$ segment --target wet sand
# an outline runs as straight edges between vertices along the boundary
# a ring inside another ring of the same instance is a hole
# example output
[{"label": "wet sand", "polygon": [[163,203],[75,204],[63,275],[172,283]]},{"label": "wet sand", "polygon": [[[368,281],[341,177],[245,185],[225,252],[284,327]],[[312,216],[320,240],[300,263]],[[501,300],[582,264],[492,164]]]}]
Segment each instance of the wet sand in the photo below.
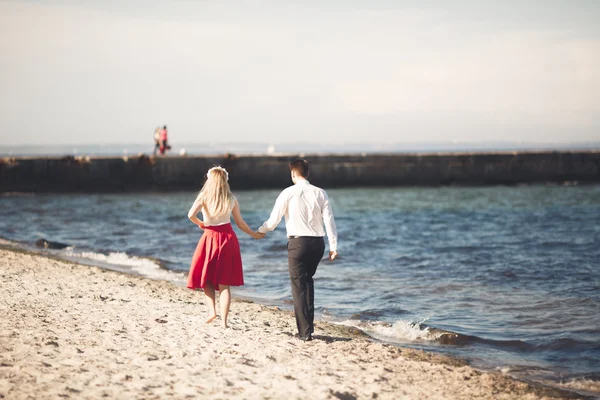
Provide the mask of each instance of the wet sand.
[{"label": "wet sand", "polygon": [[246,399],[508,399],[580,398],[573,393],[515,380],[498,372],[477,371],[461,361],[440,355],[383,344],[372,340],[359,331],[318,321],[315,328],[315,340],[303,343],[294,338],[295,324],[292,312],[247,301],[232,302],[228,329],[221,328],[219,319],[209,325],[203,323],[206,315],[202,293],[168,283],[66,262],[18,251],[0,249],[0,398],[12,399],[77,398],[100,398],[163,399],[167,398]]}]

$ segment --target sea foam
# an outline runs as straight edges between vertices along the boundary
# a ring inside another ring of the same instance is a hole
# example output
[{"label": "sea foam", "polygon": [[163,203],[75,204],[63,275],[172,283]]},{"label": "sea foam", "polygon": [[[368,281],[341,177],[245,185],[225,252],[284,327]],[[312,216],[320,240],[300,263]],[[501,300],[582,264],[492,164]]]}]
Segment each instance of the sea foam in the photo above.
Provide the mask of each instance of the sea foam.
[{"label": "sea foam", "polygon": [[185,282],[185,277],[183,273],[173,271],[161,268],[158,262],[155,260],[143,257],[131,256],[123,252],[111,252],[107,254],[92,252],[75,252],[71,250],[67,250],[65,255],[72,259],[78,259],[91,260],[100,266],[108,267],[115,266],[122,271],[123,267],[128,267],[134,272],[138,274],[152,279],[163,280],[179,283]]},{"label": "sea foam", "polygon": [[429,327],[422,325],[428,319],[423,319],[419,321],[399,320],[393,323],[389,323],[378,321],[368,321],[346,320],[339,323],[343,325],[356,327],[371,336],[380,339],[395,341],[435,341],[440,334],[430,331]]}]

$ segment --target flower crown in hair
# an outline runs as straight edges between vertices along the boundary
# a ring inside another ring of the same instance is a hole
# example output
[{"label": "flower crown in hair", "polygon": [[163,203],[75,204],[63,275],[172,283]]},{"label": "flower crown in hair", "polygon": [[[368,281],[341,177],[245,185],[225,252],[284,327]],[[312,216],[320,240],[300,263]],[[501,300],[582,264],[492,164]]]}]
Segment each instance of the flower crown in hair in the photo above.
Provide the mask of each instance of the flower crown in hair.
[{"label": "flower crown in hair", "polygon": [[227,182],[229,178],[229,175],[227,171],[223,168],[220,166],[217,166],[210,168],[207,173],[207,178],[213,170],[217,170],[221,171],[225,173],[226,178]]}]

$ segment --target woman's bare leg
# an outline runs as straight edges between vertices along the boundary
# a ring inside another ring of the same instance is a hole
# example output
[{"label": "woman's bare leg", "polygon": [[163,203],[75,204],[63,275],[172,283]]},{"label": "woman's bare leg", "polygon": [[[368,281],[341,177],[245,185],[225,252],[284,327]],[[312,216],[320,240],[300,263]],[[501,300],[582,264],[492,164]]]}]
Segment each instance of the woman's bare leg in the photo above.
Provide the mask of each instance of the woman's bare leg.
[{"label": "woman's bare leg", "polygon": [[220,302],[222,325],[223,329],[228,327],[227,322],[228,314],[229,312],[231,299],[230,288],[228,285],[219,285],[220,295]]},{"label": "woman's bare leg", "polygon": [[210,324],[216,318],[215,297],[215,290],[212,284],[207,281],[204,288],[205,300],[206,304],[209,309],[208,314],[209,315],[205,322]]}]

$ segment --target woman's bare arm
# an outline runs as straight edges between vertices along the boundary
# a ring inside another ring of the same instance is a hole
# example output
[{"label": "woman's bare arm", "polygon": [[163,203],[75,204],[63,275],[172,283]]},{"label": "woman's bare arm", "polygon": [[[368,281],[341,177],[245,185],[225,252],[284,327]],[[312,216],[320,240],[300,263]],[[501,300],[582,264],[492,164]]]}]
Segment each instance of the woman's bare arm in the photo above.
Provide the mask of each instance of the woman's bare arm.
[{"label": "woman's bare arm", "polygon": [[259,233],[251,230],[247,224],[242,218],[238,202],[236,201],[232,213],[236,224],[241,230],[252,237],[256,239],[260,239],[264,237],[264,234]]},{"label": "woman's bare arm", "polygon": [[201,200],[196,200],[193,204],[188,213],[188,217],[191,221],[202,229],[204,229],[204,225],[203,221],[199,220],[197,217],[198,212],[202,209],[202,204]]}]

